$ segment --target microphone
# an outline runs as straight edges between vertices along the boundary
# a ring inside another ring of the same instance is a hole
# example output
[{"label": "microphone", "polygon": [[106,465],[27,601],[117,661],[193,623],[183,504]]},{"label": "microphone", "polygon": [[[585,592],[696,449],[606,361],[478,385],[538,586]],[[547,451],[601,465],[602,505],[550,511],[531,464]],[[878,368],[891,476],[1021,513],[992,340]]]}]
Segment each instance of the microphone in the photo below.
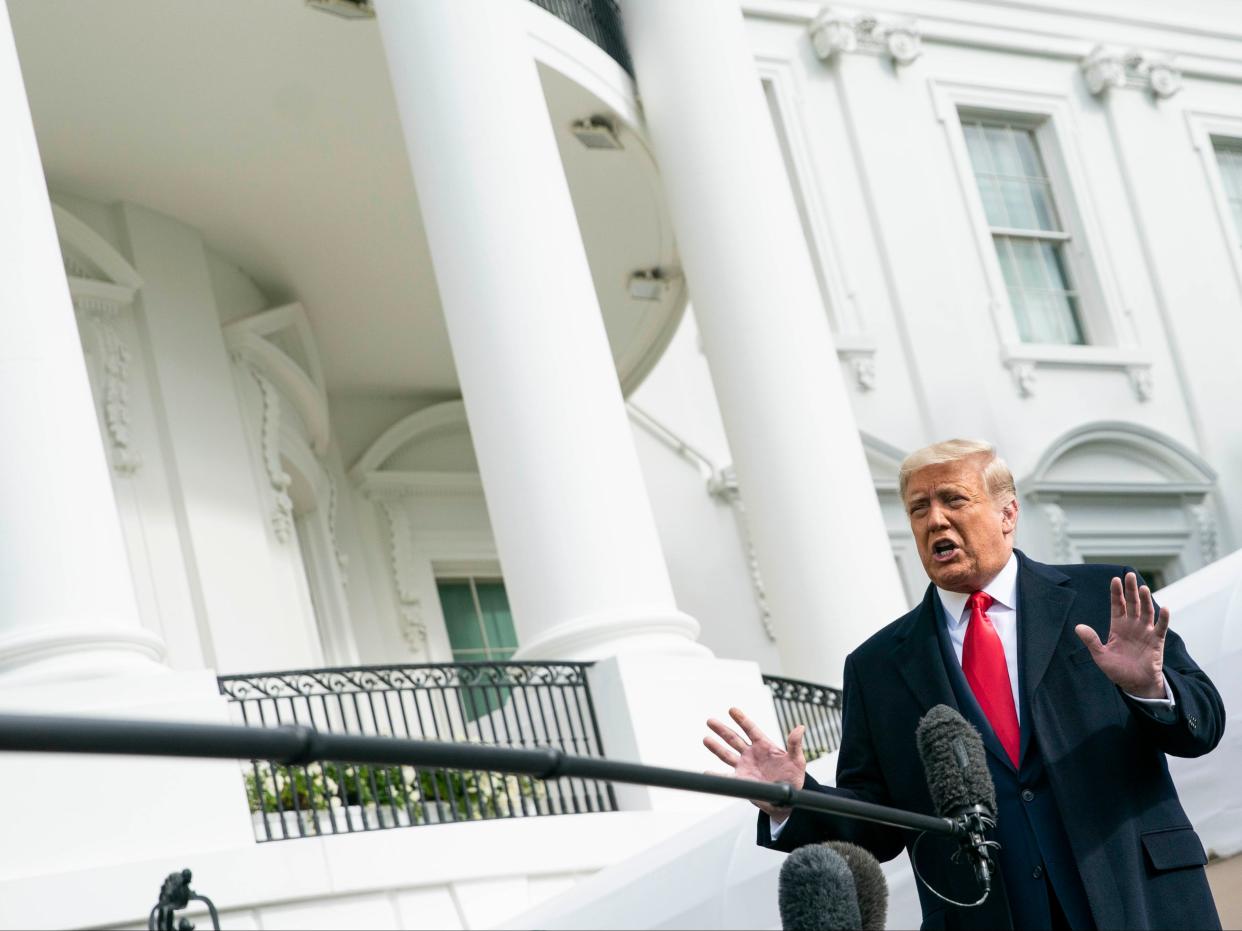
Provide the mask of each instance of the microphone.
[{"label": "microphone", "polygon": [[859,926],[862,931],[884,931],[887,919],[888,889],[886,879],[878,861],[869,851],[857,845],[842,841],[831,841],[824,845],[836,852],[844,860],[852,875],[861,921]]},{"label": "microphone", "polygon": [[779,908],[782,931],[843,931],[862,928],[860,912],[852,873],[844,858],[825,844],[813,844],[799,848],[787,857],[779,872],[778,891]]},{"label": "microphone", "polygon": [[1000,846],[984,838],[985,832],[995,826],[997,806],[995,789],[987,767],[986,754],[980,733],[954,709],[942,704],[933,707],[920,719],[916,732],[916,741],[926,774],[929,789],[937,814],[955,821],[961,830],[961,841],[972,863],[976,877],[985,890],[985,898],[990,889],[993,872],[992,849]]}]

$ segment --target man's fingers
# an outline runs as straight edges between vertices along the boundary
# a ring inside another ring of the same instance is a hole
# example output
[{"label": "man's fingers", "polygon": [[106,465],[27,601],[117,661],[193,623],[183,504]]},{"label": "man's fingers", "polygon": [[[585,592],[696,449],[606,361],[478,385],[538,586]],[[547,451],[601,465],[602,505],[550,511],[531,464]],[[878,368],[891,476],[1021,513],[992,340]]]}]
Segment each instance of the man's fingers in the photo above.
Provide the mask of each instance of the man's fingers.
[{"label": "man's fingers", "polygon": [[1155,608],[1150,589],[1146,584],[1139,588],[1140,609],[1139,616],[1141,621],[1145,627],[1153,625],[1156,620]]},{"label": "man's fingers", "polygon": [[1159,611],[1159,615],[1155,625],[1155,633],[1158,638],[1163,639],[1166,635],[1168,631],[1171,616],[1168,608],[1162,606]]},{"label": "man's fingers", "polygon": [[730,747],[740,753],[745,752],[748,746],[743,738],[727,725],[713,718],[707,720],[707,726],[725,742]]},{"label": "man's fingers", "polygon": [[731,767],[735,767],[740,758],[738,754],[713,737],[708,736],[703,739],[704,746],[718,758]]},{"label": "man's fingers", "polygon": [[1124,616],[1126,612],[1126,604],[1125,600],[1122,580],[1118,577],[1113,577],[1110,586],[1110,590],[1111,612],[1113,617]]},{"label": "man's fingers", "polygon": [[761,731],[753,721],[738,708],[734,707],[729,710],[729,714],[740,727],[752,743],[765,742],[770,742],[766,735]]},{"label": "man's fingers", "polygon": [[1104,648],[1097,633],[1089,626],[1084,624],[1080,624],[1075,627],[1075,632],[1080,639],[1093,655],[1099,654]]},{"label": "man's fingers", "polygon": [[1137,619],[1139,610],[1140,603],[1139,588],[1136,574],[1132,572],[1126,574],[1125,579],[1125,612],[1127,617],[1131,620]]},{"label": "man's fingers", "polygon": [[801,756],[803,741],[806,729],[805,725],[798,725],[791,730],[787,738],[787,752],[789,756],[797,758]]}]

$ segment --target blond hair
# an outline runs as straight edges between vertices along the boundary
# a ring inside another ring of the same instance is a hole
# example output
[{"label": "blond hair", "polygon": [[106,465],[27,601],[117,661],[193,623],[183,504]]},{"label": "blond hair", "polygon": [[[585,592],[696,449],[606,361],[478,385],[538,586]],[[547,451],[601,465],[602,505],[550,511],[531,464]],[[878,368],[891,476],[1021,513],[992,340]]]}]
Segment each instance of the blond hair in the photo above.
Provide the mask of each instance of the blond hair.
[{"label": "blond hair", "polygon": [[993,445],[985,441],[959,438],[939,442],[915,451],[906,457],[899,469],[899,492],[904,502],[909,477],[917,471],[928,466],[957,462],[975,456],[987,457],[982,470],[985,486],[992,497],[1006,504],[1016,496],[1016,487],[1012,474],[1003,459],[998,456]]}]

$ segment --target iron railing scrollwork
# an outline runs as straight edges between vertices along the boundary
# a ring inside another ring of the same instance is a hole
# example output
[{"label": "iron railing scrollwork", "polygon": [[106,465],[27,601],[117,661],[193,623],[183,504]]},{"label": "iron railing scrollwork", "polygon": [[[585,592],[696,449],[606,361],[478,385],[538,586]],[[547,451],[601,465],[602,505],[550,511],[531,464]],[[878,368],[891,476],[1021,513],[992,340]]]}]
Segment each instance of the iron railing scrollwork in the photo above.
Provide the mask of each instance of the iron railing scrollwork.
[{"label": "iron railing scrollwork", "polygon": [[[587,664],[502,662],[404,665],[301,670],[220,677],[220,690],[231,702],[236,722],[259,727],[305,725],[327,733],[408,738],[526,748],[551,745],[573,755],[603,758],[603,751],[586,676]],[[347,761],[291,766],[253,759],[245,765],[245,784],[259,842],[447,822],[617,810],[611,785],[581,778],[546,780],[488,772],[352,764]]]},{"label": "iron railing scrollwork", "polygon": [[840,690],[827,686],[791,679],[765,675],[763,679],[771,691],[783,737],[799,724],[807,725],[804,740],[804,753],[808,761],[836,750],[840,744],[842,719],[842,694]]},{"label": "iron railing scrollwork", "polygon": [[548,11],[580,32],[608,54],[628,73],[633,77],[633,68],[621,25],[621,15],[617,0],[531,0],[538,6]]}]

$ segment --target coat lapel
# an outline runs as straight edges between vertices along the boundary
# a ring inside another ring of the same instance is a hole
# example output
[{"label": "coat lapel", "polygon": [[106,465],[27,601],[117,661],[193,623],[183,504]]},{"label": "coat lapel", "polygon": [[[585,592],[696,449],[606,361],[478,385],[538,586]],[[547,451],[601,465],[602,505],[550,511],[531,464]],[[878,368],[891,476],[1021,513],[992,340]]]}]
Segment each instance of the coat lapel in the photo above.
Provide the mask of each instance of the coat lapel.
[{"label": "coat lapel", "polygon": [[934,600],[936,595],[934,586],[929,586],[919,610],[911,616],[904,627],[898,634],[899,642],[894,652],[894,660],[904,680],[915,696],[921,708],[925,710],[942,703],[958,710],[958,705],[940,657],[937,628],[939,619]]},{"label": "coat lapel", "polygon": [[1021,741],[1021,755],[1025,756],[1032,726],[1031,711],[1033,700],[1063,633],[1070,608],[1076,596],[1074,591],[1064,586],[1070,577],[1049,566],[1033,562],[1019,551],[1018,589],[1019,687],[1022,705],[1020,737]]}]

